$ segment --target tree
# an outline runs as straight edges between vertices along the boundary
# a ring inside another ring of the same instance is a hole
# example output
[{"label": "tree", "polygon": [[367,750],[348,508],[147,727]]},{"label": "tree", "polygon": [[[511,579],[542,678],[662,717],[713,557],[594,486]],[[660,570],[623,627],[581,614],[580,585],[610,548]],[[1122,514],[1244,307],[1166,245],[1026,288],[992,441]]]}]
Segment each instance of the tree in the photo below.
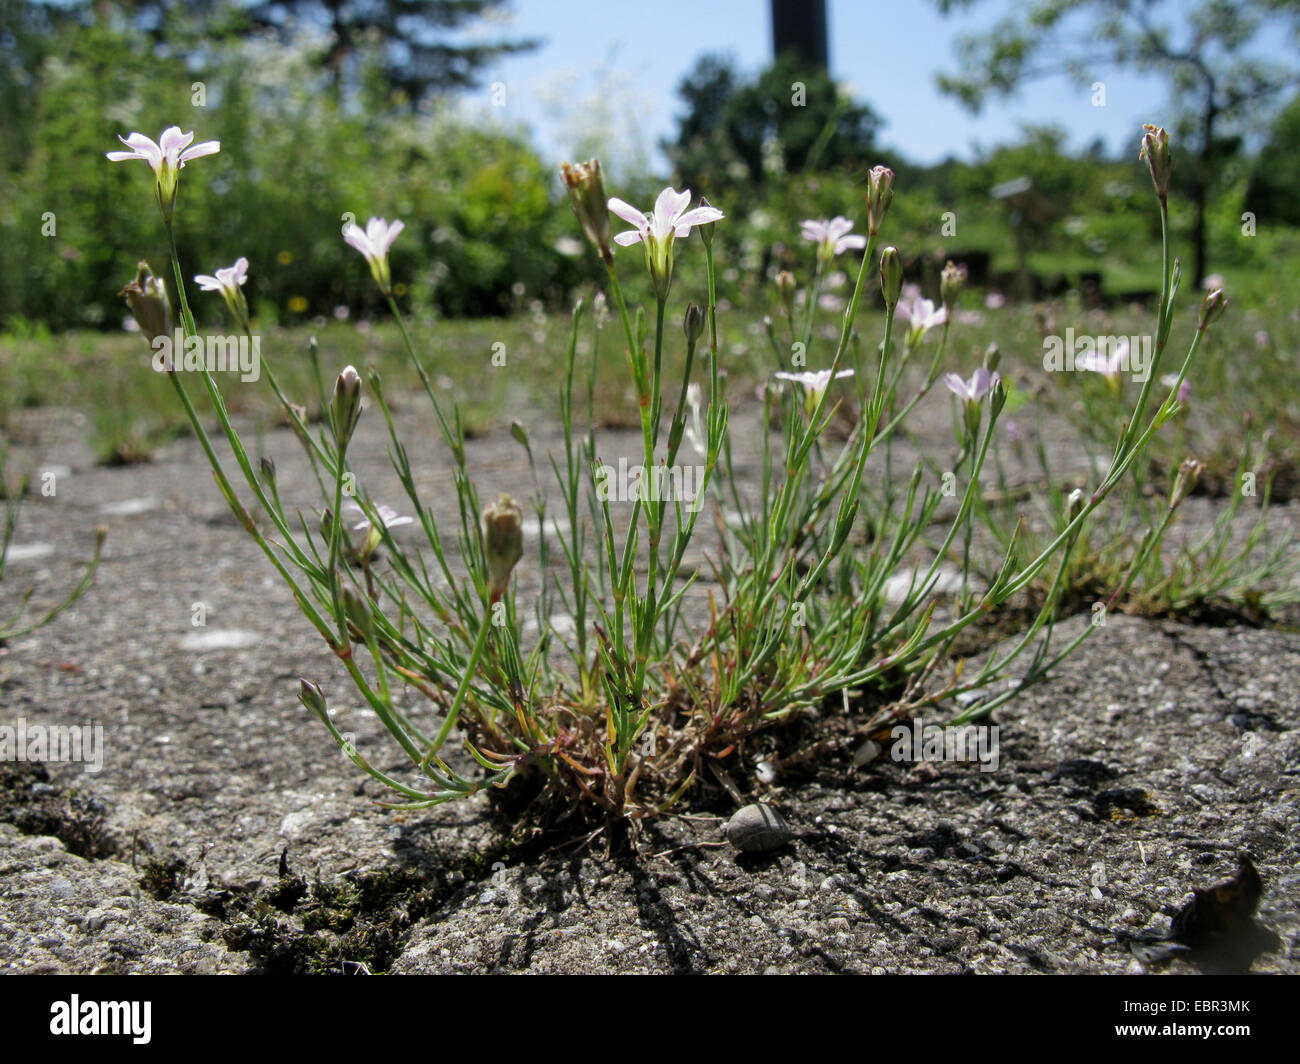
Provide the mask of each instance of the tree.
[{"label": "tree", "polygon": [[680,118],[677,139],[663,147],[685,186],[712,194],[740,182],[763,186],[774,171],[787,173],[867,167],[873,163],[874,139],[881,122],[870,108],[847,97],[826,72],[792,56],[784,56],[756,77],[744,78],[726,57],[705,55],[679,86],[679,95],[686,105],[686,114]]},{"label": "tree", "polygon": [[1300,227],[1300,201],[1296,194],[1296,176],[1300,171],[1300,95],[1296,95],[1279,115],[1252,169],[1246,193],[1245,208],[1259,217]]},{"label": "tree", "polygon": [[[1300,6],[1293,0],[1199,0],[1191,7],[1159,0],[1031,0],[987,33],[964,37],[959,44],[961,73],[940,77],[938,85],[977,112],[990,96],[1007,97],[1033,78],[1067,73],[1087,85],[1105,68],[1164,73],[1179,107],[1177,130],[1180,140],[1191,144],[1190,165],[1175,167],[1175,180],[1183,184],[1194,208],[1194,280],[1198,285],[1206,273],[1207,206],[1219,164],[1239,150],[1243,133],[1260,108],[1300,82],[1294,68],[1264,60],[1249,49],[1263,34],[1285,32],[1300,41]],[[934,0],[943,13],[972,6],[979,0]]]},{"label": "tree", "polygon": [[253,25],[289,33],[304,25],[318,26],[330,33],[333,41],[325,59],[337,90],[357,76],[357,67],[370,51],[387,88],[417,102],[432,93],[476,86],[480,69],[500,57],[537,47],[536,41],[453,42],[450,35],[470,23],[501,12],[506,0],[254,0],[244,12]]},{"label": "tree", "polygon": [[475,87],[482,68],[500,57],[537,47],[537,41],[467,41],[455,35],[475,22],[500,15],[508,0],[179,0],[0,0],[0,104],[33,79],[48,49],[53,30],[71,25],[107,24],[136,35],[157,54],[186,57],[198,63],[202,54],[259,31],[274,30],[284,41],[313,28],[329,35],[330,44],[322,60],[337,98],[360,91],[376,74],[384,93],[415,103],[431,94]]}]

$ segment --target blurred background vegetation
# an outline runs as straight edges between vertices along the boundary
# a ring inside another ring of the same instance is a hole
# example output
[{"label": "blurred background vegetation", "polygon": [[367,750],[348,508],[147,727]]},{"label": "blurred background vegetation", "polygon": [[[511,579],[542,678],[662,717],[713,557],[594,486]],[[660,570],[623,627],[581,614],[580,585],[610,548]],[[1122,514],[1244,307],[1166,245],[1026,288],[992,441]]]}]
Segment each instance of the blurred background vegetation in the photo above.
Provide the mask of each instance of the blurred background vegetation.
[{"label": "blurred background vegetation", "polygon": [[[261,328],[381,314],[362,260],[339,239],[345,215],[401,217],[408,231],[393,249],[393,269],[413,310],[439,317],[495,316],[564,305],[577,286],[594,278],[592,258],[578,242],[553,169],[523,129],[500,120],[503,109],[470,106],[461,91],[481,84],[488,63],[539,42],[456,35],[501,7],[501,0],[286,0],[270,3],[229,0],[0,0],[0,322],[11,336],[81,327],[119,329],[126,315],[117,294],[137,258],[164,261],[162,235],[135,167],[104,162],[119,133],[157,133],[174,122],[226,147],[180,188],[186,273],[210,272],[244,254],[253,263],[247,293]],[[975,286],[1010,297],[1044,297],[1079,291],[1091,300],[1130,301],[1149,294],[1157,244],[1148,181],[1133,152],[1113,158],[1100,143],[1072,152],[1067,130],[1049,125],[1024,128],[1020,140],[971,158],[922,167],[879,148],[882,118],[804,56],[784,54],[764,70],[742,70],[724,54],[704,54],[682,82],[677,135],[661,146],[671,172],[653,174],[606,157],[613,193],[645,204],[666,181],[707,195],[728,210],[725,294],[733,297],[807,261],[797,225],[804,218],[860,214],[866,167],[884,161],[900,175],[888,238],[904,250],[912,278],[931,287],[946,257],[968,263]],[[1300,5],[1273,0],[1228,4],[1205,0],[1190,16],[1197,31],[1181,52],[1142,19],[1153,5],[1075,1],[1027,5],[1020,22],[994,24],[985,36],[966,41],[945,88],[972,109],[1033,79],[1033,56],[1061,54],[1051,35],[1062,19],[1097,19],[1089,62],[1160,70],[1186,106],[1176,177],[1175,239],[1213,272],[1227,275],[1238,298],[1277,298],[1277,279],[1300,265],[1300,203],[1294,193],[1300,146],[1296,70],[1244,59],[1245,45],[1279,19],[1294,30]],[[1243,214],[1266,220],[1246,239]],[[1081,55],[1068,54],[1083,79],[1092,76]],[[215,300],[199,307],[215,319]]]}]

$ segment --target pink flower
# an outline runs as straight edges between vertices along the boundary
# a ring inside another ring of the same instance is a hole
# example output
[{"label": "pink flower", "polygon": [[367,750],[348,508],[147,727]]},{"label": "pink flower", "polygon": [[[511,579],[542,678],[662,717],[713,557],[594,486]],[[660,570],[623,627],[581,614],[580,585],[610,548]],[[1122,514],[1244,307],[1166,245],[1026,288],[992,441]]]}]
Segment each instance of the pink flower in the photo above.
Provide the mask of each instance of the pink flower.
[{"label": "pink flower", "polygon": [[1161,383],[1164,387],[1172,388],[1177,384],[1176,402],[1185,405],[1190,402],[1191,392],[1190,380],[1184,379],[1179,385],[1178,374],[1170,374],[1162,375]]},{"label": "pink flower", "polygon": [[1000,381],[1000,375],[997,371],[991,372],[987,369],[981,366],[974,373],[968,382],[957,373],[948,373],[944,378],[946,386],[953,394],[969,403],[979,402],[993,390]]},{"label": "pink flower", "polygon": [[854,223],[842,215],[830,220],[805,220],[802,224],[801,234],[804,239],[816,242],[819,246],[819,257],[829,259],[849,249],[860,249],[866,247],[866,238],[860,234],[849,235]]},{"label": "pink flower", "polygon": [[[393,509],[386,505],[380,505],[378,509],[378,516],[383,527],[389,529],[412,523],[415,518],[400,515]],[[363,519],[352,527],[354,531],[369,530],[372,526],[370,519],[366,517],[364,509],[356,503],[348,503],[345,508],[352,512],[363,515]]]},{"label": "pink flower", "polygon": [[947,311],[945,307],[936,307],[933,301],[922,298],[917,290],[915,294],[900,301],[895,315],[911,325],[909,343],[914,346],[930,329],[947,321]]}]

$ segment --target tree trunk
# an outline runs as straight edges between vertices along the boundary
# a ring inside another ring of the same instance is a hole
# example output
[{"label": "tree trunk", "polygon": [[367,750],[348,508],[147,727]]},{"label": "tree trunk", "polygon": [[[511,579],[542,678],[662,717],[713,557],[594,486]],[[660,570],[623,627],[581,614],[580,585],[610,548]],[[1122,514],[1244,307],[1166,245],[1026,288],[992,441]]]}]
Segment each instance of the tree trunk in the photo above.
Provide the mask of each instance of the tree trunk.
[{"label": "tree trunk", "polygon": [[773,43],[773,58],[778,59],[787,54],[793,54],[803,61],[823,70],[828,68],[828,38],[825,0],[770,0]]}]

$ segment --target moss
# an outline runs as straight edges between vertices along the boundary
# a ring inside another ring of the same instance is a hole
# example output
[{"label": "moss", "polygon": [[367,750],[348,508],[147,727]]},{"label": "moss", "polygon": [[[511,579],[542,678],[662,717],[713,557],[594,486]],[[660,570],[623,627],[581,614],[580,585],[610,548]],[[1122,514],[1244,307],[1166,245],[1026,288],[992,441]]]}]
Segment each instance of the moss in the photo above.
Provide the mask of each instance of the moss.
[{"label": "moss", "polygon": [[141,887],[157,900],[164,901],[168,900],[180,889],[187,866],[186,862],[178,858],[163,860],[151,857],[145,864],[141,880]]},{"label": "moss", "polygon": [[[362,964],[372,972],[384,972],[395,958],[411,927],[450,893],[447,871],[442,871],[434,878],[413,868],[371,870],[329,883],[287,873],[255,896],[225,900],[222,907],[228,916],[221,936],[229,949],[250,952],[268,973],[342,974],[346,965]],[[482,860],[477,854],[466,864],[476,866]]]},{"label": "moss", "polygon": [[111,856],[120,851],[119,843],[104,826],[105,808],[97,799],[80,794],[75,790],[63,790],[52,784],[47,766],[38,762],[0,762],[0,821],[11,823],[25,834],[55,836],[71,853],[91,860]]}]

